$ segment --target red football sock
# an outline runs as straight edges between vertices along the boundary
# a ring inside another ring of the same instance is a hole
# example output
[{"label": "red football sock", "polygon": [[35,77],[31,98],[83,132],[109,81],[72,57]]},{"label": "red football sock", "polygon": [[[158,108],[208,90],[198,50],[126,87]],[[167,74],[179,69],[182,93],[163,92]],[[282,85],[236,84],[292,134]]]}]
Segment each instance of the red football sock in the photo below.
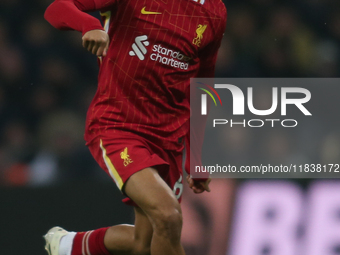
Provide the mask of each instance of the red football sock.
[{"label": "red football sock", "polygon": [[71,255],[111,255],[108,251],[104,245],[104,237],[108,227],[107,228],[103,228],[91,231],[83,232],[78,232],[75,236],[73,242],[72,250]]}]

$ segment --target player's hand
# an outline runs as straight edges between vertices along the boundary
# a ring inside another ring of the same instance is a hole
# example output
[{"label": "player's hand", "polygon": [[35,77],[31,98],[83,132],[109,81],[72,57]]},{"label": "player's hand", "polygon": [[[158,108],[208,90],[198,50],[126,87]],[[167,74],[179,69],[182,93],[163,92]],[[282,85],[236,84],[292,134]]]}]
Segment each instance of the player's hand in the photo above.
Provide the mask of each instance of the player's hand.
[{"label": "player's hand", "polygon": [[197,194],[201,193],[205,191],[210,192],[209,183],[211,182],[211,178],[208,178],[208,179],[204,181],[194,180],[189,176],[187,176],[187,181],[189,185],[190,188]]},{"label": "player's hand", "polygon": [[82,38],[82,44],[84,48],[85,48],[93,54],[97,55],[98,57],[101,56],[106,56],[109,45],[109,37],[107,33],[105,31],[101,30],[93,30],[86,32]]}]

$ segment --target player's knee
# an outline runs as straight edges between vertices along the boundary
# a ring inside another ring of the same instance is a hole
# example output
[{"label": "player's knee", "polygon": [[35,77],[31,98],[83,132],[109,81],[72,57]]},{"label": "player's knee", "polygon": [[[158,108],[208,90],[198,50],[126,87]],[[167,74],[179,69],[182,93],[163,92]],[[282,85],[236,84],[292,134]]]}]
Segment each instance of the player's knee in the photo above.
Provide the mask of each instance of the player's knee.
[{"label": "player's knee", "polygon": [[160,209],[156,214],[153,220],[154,226],[154,231],[160,235],[165,237],[175,242],[179,241],[182,227],[182,214],[180,208],[175,208],[167,209],[163,208],[165,209]]}]

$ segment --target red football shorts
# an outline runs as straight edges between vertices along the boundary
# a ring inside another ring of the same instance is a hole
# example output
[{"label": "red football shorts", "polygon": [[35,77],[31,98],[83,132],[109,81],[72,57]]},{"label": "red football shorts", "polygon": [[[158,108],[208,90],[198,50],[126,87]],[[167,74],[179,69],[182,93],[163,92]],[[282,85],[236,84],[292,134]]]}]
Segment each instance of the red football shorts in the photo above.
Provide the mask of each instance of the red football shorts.
[{"label": "red football shorts", "polygon": [[[120,191],[124,193],[124,185],[129,178],[135,173],[148,167],[152,167],[156,169],[162,178],[174,192],[180,203],[183,188],[182,179],[183,174],[182,167],[183,155],[182,151],[174,151],[164,150],[153,143],[137,135],[126,132],[115,132],[117,133],[108,134],[108,133],[99,135],[89,143],[87,145],[94,158],[103,170],[113,179]],[[137,206],[130,198],[126,198],[122,201],[127,204]]]}]

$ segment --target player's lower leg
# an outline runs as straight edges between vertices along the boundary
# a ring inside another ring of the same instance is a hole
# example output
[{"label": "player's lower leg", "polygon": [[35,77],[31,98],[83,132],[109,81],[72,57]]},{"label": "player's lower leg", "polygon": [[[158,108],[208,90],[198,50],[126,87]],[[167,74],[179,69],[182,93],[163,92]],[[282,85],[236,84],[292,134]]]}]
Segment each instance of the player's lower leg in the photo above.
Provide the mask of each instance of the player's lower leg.
[{"label": "player's lower leg", "polygon": [[[160,254],[165,255],[185,255],[183,248],[180,242],[182,223],[182,218],[180,206],[172,191],[160,177],[155,169],[147,168],[131,176],[127,183],[125,191],[140,207],[135,209],[136,219],[135,226],[127,225],[121,225],[85,232],[77,233],[74,237],[71,249],[61,249],[67,252],[61,253],[49,247],[58,247],[61,238],[64,238],[61,235],[56,238],[50,235],[51,238],[46,238],[46,247],[50,255],[108,255],[112,254],[117,255],[156,255]],[[49,244],[53,241],[53,245]]]},{"label": "player's lower leg", "polygon": [[147,168],[132,175],[125,185],[125,193],[143,210],[150,220],[153,230],[151,245],[151,255],[156,255],[160,254],[165,255],[184,255],[185,253],[180,241],[182,225],[182,215],[180,206],[174,194],[167,184],[162,179],[156,170],[151,168]]},{"label": "player's lower leg", "polygon": [[135,225],[122,225],[114,226],[108,229],[104,238],[104,242],[105,246],[112,254],[123,255],[137,254],[135,255],[149,255],[150,253],[151,240],[153,232],[151,224],[148,218],[143,211],[139,208],[135,208]]},{"label": "player's lower leg", "polygon": [[135,208],[135,225],[118,225],[107,228],[103,228],[85,232],[68,232],[58,227],[52,228],[45,237],[46,241],[46,249],[50,255],[108,255],[112,254],[117,255],[150,255],[150,247],[153,229],[148,218],[140,208]]}]

